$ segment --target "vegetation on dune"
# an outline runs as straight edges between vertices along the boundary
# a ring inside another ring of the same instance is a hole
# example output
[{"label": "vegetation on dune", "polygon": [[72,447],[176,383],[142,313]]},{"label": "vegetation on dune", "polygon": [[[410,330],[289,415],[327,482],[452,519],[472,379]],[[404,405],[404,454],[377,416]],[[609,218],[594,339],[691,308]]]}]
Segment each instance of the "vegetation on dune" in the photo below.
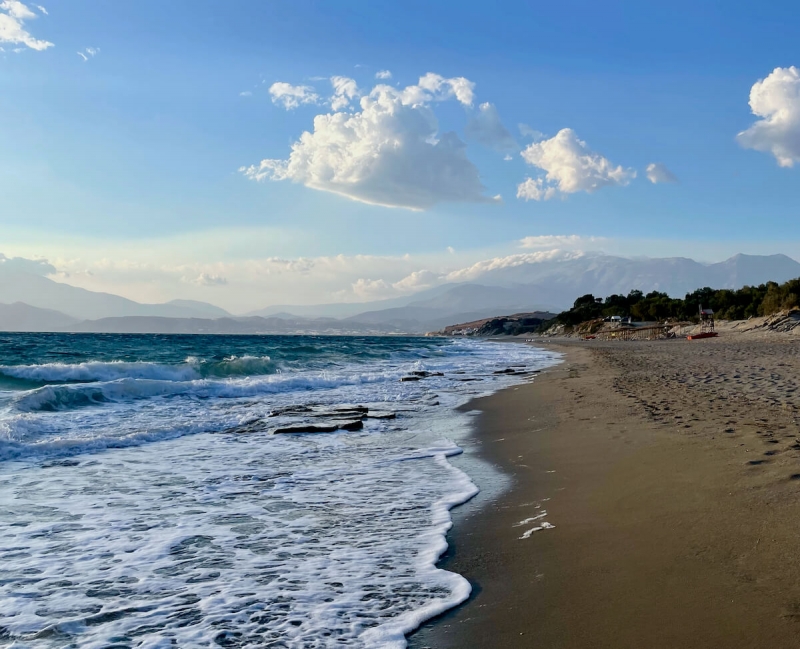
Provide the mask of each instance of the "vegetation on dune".
[{"label": "vegetation on dune", "polygon": [[630,317],[635,321],[664,321],[669,320],[694,321],[698,319],[700,307],[713,309],[718,319],[737,320],[757,316],[765,316],[800,306],[800,279],[795,279],[781,284],[770,282],[756,286],[746,286],[738,290],[702,288],[687,294],[683,299],[671,298],[668,294],[656,291],[645,294],[638,290],[631,291],[627,296],[616,294],[602,299],[590,294],[578,298],[571,309],[560,314],[546,325],[562,324],[571,327],[583,322],[614,316]]}]

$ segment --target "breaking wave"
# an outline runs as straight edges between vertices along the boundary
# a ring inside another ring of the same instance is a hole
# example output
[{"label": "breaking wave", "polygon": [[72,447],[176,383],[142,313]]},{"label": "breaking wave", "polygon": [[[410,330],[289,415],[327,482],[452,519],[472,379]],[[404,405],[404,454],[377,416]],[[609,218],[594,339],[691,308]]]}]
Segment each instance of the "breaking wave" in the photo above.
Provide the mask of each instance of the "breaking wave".
[{"label": "breaking wave", "polygon": [[213,377],[218,378],[254,376],[273,374],[279,369],[269,356],[245,356],[239,357],[233,356],[217,361],[208,361],[189,356],[183,364],[169,365],[151,362],[126,362],[122,361],[102,362],[86,362],[75,364],[53,363],[33,365],[0,366],[0,375],[12,378],[43,383],[78,383],[113,381],[119,379],[137,379],[171,381],[190,381]]}]

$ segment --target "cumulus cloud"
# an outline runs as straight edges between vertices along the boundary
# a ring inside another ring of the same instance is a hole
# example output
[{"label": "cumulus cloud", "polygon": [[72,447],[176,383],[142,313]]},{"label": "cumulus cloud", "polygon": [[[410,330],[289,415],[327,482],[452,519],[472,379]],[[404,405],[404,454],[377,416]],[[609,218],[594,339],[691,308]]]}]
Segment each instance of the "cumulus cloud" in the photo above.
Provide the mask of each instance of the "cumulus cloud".
[{"label": "cumulus cloud", "polygon": [[290,180],[314,189],[335,193],[364,203],[421,210],[443,201],[480,202],[496,202],[500,197],[488,198],[484,194],[477,169],[467,157],[465,145],[454,132],[440,134],[432,103],[454,99],[465,105],[472,104],[474,84],[463,77],[449,79],[430,73],[421,77],[418,84],[400,89],[380,84],[360,100],[360,111],[322,114],[315,117],[312,131],[305,133],[294,143],[288,160],[267,159],[256,165],[239,169],[252,180]]},{"label": "cumulus cloud", "polygon": [[415,292],[429,288],[439,283],[443,277],[441,273],[437,273],[426,269],[422,269],[411,273],[399,281],[392,284],[393,288],[401,292]]},{"label": "cumulus cloud", "polygon": [[392,75],[391,71],[387,70],[381,70],[376,73],[375,76],[376,79],[383,80],[391,79]]},{"label": "cumulus cloud", "polygon": [[498,151],[505,151],[518,149],[517,143],[511,134],[503,124],[500,118],[496,108],[493,104],[487,102],[480,104],[477,113],[468,121],[465,131],[467,137]]},{"label": "cumulus cloud", "polygon": [[526,200],[547,200],[554,197],[557,193],[570,194],[583,191],[591,193],[603,187],[612,185],[625,186],[636,176],[636,171],[614,165],[605,157],[589,149],[586,143],[578,138],[572,129],[566,128],[558,132],[553,138],[530,144],[520,153],[527,163],[545,172],[544,177],[527,179],[518,186],[517,197]]},{"label": "cumulus cloud", "polygon": [[362,278],[353,283],[351,287],[353,294],[362,299],[375,299],[385,297],[394,293],[390,284],[383,279],[375,280]]},{"label": "cumulus cloud", "polygon": [[524,265],[549,261],[565,261],[582,257],[587,254],[582,251],[569,251],[557,249],[529,253],[517,254],[483,260],[461,269],[449,272],[444,278],[447,282],[460,282],[474,280],[481,276],[494,271],[516,267]]},{"label": "cumulus cloud", "polygon": [[301,85],[295,86],[285,82],[276,82],[271,85],[269,90],[273,103],[277,105],[281,105],[287,110],[292,110],[304,104],[318,104],[321,97],[315,92],[313,87]]},{"label": "cumulus cloud", "polygon": [[[0,5],[0,43],[6,43],[20,45],[34,50],[41,51],[53,46],[51,42],[34,38],[27,30],[25,26],[25,22],[37,18],[37,14],[26,5],[19,0],[1,0]],[[46,10],[37,6],[40,11],[46,15]]]},{"label": "cumulus cloud", "polygon": [[794,66],[786,68],[777,68],[764,79],[757,82],[751,88],[749,104],[753,114],[760,118],[748,129],[738,134],[737,140],[743,147],[770,153],[774,156],[781,167],[793,167],[796,162],[800,162],[800,69]]},{"label": "cumulus cloud", "polygon": [[455,97],[462,105],[471,106],[474,100],[474,92],[475,84],[464,77],[445,78],[435,73],[428,73],[420,78],[417,85],[409,86],[403,91],[403,103],[408,104],[421,104],[433,101],[443,101]]},{"label": "cumulus cloud", "polygon": [[76,53],[82,58],[85,63],[91,58],[99,54],[100,50],[101,49],[97,48],[88,47],[83,50]]},{"label": "cumulus cloud", "polygon": [[360,94],[357,84],[353,79],[341,76],[333,76],[330,80],[333,87],[334,93],[330,100],[331,106],[334,111],[340,110],[349,106],[352,100],[358,97]]},{"label": "cumulus cloud", "polygon": [[677,183],[677,178],[663,163],[652,163],[647,166],[646,171],[647,178],[654,184],[663,183]]}]

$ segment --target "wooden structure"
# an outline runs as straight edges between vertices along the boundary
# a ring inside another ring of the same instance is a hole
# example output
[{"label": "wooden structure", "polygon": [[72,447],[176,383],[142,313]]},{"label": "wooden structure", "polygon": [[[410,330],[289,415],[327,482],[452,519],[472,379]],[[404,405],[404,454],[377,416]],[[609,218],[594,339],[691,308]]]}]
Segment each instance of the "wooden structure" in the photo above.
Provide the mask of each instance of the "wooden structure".
[{"label": "wooden structure", "polygon": [[685,336],[687,329],[695,325],[690,322],[680,322],[678,323],[667,323],[656,325],[639,327],[631,326],[599,331],[594,334],[594,337],[603,340],[650,340],[676,338]]},{"label": "wooden structure", "polygon": [[711,309],[703,309],[702,305],[700,305],[699,310],[701,325],[701,333],[713,333],[715,330],[715,326],[714,311]]}]

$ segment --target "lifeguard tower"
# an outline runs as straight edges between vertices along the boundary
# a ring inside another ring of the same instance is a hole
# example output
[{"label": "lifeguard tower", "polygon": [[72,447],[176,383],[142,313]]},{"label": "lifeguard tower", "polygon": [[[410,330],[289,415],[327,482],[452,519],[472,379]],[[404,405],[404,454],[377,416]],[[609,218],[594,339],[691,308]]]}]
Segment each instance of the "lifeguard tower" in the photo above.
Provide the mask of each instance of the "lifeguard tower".
[{"label": "lifeguard tower", "polygon": [[717,337],[718,335],[715,329],[714,311],[711,309],[704,309],[700,304],[699,311],[701,327],[701,332],[687,336],[687,340],[697,340],[707,338]]},{"label": "lifeguard tower", "polygon": [[701,322],[701,329],[702,333],[715,333],[715,326],[714,311],[711,309],[703,309],[702,305],[700,305],[699,313]]}]

